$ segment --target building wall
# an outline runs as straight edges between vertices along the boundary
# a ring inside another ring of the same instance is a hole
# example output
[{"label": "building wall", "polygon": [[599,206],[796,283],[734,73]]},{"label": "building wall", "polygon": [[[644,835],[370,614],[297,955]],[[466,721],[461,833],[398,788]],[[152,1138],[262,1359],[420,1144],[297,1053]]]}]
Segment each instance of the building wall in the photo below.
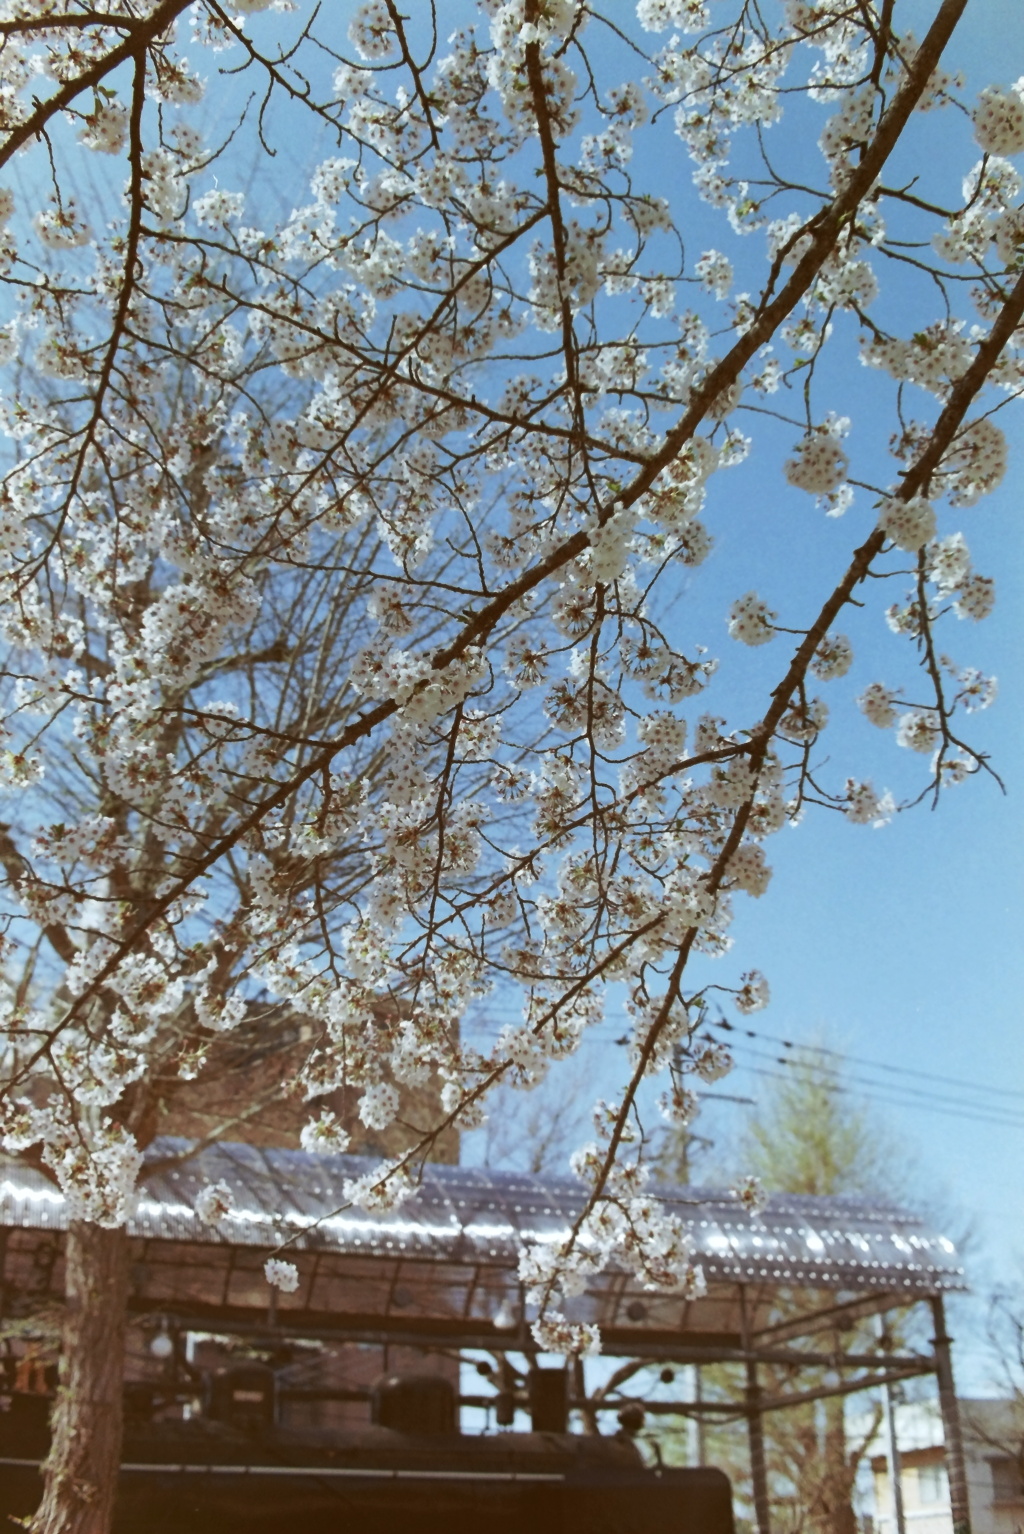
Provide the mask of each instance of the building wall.
[{"label": "building wall", "polygon": [[[1024,1534],[1024,1482],[1021,1475],[1021,1458],[1024,1447],[1024,1418],[1020,1403],[1007,1400],[962,1400],[960,1404],[972,1534]],[[896,1407],[896,1430],[900,1447],[901,1481],[907,1534],[953,1534],[941,1417],[936,1403],[907,1403]],[[872,1505],[863,1522],[875,1534],[895,1534],[888,1469],[882,1442],[871,1445]]]},{"label": "building wall", "polygon": [[[953,1534],[948,1485],[942,1447],[901,1452],[901,1483],[905,1521],[910,1534]],[[892,1515],[891,1492],[887,1463],[884,1457],[873,1454],[871,1463],[876,1511],[875,1527],[879,1534],[892,1534],[895,1527]]]},{"label": "building wall", "polygon": [[[382,1131],[371,1131],[358,1119],[358,1091],[340,1088],[309,1101],[295,1087],[301,1067],[317,1044],[311,1029],[300,1020],[284,1022],[270,1011],[265,1019],[253,1017],[234,1032],[212,1041],[208,1063],[196,1079],[185,1081],[169,1075],[164,1082],[149,1133],[181,1136],[193,1140],[220,1139],[264,1147],[298,1148],[302,1126],[324,1108],[336,1112],[350,1138],[350,1153],[393,1157],[412,1147],[441,1118],[440,1081],[435,1075],[421,1087],[402,1087],[399,1119]],[[459,1162],[459,1133],[449,1126],[434,1141],[427,1159],[452,1165]]]}]

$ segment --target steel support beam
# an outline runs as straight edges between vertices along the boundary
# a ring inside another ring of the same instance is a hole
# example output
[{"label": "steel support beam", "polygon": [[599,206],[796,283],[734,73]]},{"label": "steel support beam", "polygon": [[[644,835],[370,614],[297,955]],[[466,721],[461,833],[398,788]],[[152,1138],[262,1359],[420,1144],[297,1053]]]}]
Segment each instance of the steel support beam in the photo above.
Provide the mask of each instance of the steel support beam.
[{"label": "steel support beam", "polygon": [[762,1408],[762,1394],[755,1361],[751,1357],[746,1366],[747,1381],[745,1402],[747,1418],[752,1487],[756,1521],[758,1534],[771,1534],[769,1496]]},{"label": "steel support beam", "polygon": [[[906,1522],[903,1497],[901,1456],[899,1450],[893,1384],[892,1378],[885,1378],[882,1389],[882,1397],[888,1479],[895,1534],[906,1534]],[[879,1324],[884,1336],[884,1318],[879,1316]]]},{"label": "steel support beam", "polygon": [[946,1465],[950,1491],[953,1528],[954,1534],[971,1534],[966,1472],[961,1425],[952,1367],[951,1340],[946,1329],[944,1305],[942,1296],[936,1296],[930,1301],[936,1330],[933,1341],[940,1407],[944,1429]]}]

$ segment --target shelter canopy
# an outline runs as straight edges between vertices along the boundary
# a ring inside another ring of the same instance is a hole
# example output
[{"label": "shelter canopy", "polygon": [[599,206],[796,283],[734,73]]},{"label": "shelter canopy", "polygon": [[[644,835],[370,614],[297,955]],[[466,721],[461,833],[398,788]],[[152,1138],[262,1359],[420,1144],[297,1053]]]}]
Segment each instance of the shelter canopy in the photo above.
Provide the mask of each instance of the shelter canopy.
[{"label": "shelter canopy", "polygon": [[[275,1324],[293,1331],[492,1346],[524,1323],[516,1267],[523,1244],[561,1239],[582,1207],[585,1191],[580,1181],[474,1167],[426,1164],[417,1191],[397,1210],[372,1213],[344,1205],[343,1183],[375,1169],[374,1159],[220,1143],[193,1153],[190,1142],[164,1137],[150,1147],[140,1196],[128,1229],[136,1252],[132,1306],[138,1311],[171,1313],[196,1326],[265,1324],[270,1296],[262,1271],[263,1258],[285,1240],[301,1274],[296,1294],[274,1294]],[[750,1216],[730,1194],[700,1188],[657,1189],[658,1197],[687,1224],[708,1292],[697,1299],[646,1290],[627,1272],[605,1272],[571,1306],[577,1317],[600,1324],[608,1352],[713,1350],[778,1343],[878,1311],[965,1288],[963,1270],[953,1243],[906,1210],[857,1198],[774,1195],[759,1216]],[[61,1287],[58,1233],[67,1228],[68,1210],[58,1190],[37,1170],[10,1162],[0,1169],[0,1228],[6,1227],[4,1278],[8,1295],[38,1287],[40,1233],[53,1233],[52,1287]],[[200,1188],[219,1181],[231,1188],[236,1212],[217,1227],[206,1226],[194,1212]]]}]

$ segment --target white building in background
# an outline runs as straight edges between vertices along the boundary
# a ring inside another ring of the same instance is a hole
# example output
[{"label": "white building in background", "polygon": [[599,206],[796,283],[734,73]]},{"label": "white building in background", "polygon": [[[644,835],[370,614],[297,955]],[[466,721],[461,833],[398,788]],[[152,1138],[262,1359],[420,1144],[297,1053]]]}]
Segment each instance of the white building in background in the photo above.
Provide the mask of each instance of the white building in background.
[{"label": "white building in background", "polygon": [[[1024,1406],[1011,1400],[959,1400],[971,1518],[971,1534],[1024,1534]],[[941,1415],[936,1402],[898,1403],[894,1415],[899,1455],[905,1534],[953,1534]],[[862,1523],[866,1534],[897,1534],[885,1433],[881,1429],[864,1456],[870,1465],[870,1483],[863,1488]]]}]

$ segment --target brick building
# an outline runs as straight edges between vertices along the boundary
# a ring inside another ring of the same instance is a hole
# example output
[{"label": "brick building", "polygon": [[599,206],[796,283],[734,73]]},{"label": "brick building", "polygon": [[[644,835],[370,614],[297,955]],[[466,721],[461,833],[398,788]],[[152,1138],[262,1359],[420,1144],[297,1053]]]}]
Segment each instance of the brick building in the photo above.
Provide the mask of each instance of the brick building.
[{"label": "brick building", "polygon": [[[197,1079],[164,1078],[155,1112],[154,1132],[206,1143],[211,1138],[243,1142],[261,1147],[297,1148],[302,1125],[323,1108],[336,1112],[350,1136],[352,1154],[393,1156],[409,1148],[433,1128],[440,1116],[439,1087],[436,1074],[422,1087],[401,1087],[402,1108],[399,1119],[382,1131],[371,1131],[360,1121],[357,1111],[358,1091],[342,1087],[309,1100],[296,1086],[300,1070],[318,1043],[313,1027],[301,1017],[254,1005],[248,1018],[235,1031],[211,1039],[207,1062]],[[452,1165],[459,1161],[459,1133],[451,1126],[440,1132],[431,1147],[428,1159]],[[393,1025],[393,1020],[382,1011],[377,1023],[383,1030]]]}]

